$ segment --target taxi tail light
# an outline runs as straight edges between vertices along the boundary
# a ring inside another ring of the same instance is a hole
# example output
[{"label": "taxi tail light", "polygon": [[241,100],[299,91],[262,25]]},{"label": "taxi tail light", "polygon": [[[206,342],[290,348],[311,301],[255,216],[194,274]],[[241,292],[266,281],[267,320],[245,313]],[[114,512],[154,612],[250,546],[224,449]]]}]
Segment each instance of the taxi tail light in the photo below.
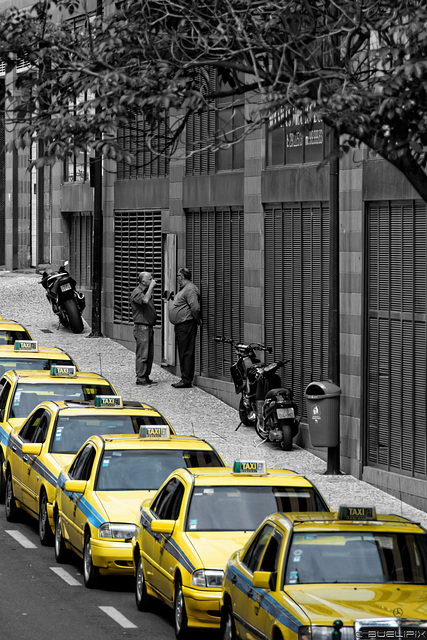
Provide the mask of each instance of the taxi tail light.
[{"label": "taxi tail light", "polygon": [[195,571],[192,575],[192,584],[197,587],[212,588],[218,589],[222,588],[224,575],[224,570],[211,570],[201,569]]},{"label": "taxi tail light", "polygon": [[[334,626],[320,626],[313,625],[309,626],[301,626],[298,630],[298,640],[332,640],[334,630]],[[353,627],[343,627],[340,630],[341,636],[341,640],[354,640],[355,636]]]}]

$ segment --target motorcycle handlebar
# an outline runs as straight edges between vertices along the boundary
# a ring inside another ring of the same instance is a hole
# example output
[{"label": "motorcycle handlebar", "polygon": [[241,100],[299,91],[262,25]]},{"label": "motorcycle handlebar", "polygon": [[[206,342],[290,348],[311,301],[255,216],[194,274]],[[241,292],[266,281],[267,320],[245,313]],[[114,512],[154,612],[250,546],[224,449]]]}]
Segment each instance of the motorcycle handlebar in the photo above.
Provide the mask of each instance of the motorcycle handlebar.
[{"label": "motorcycle handlebar", "polygon": [[[242,345],[248,348],[260,351],[265,351],[272,354],[273,349],[264,345],[257,343],[248,343],[250,344]],[[235,348],[244,343],[240,343],[231,339],[218,336],[217,335],[214,339],[215,342],[221,342],[226,344],[230,344]]]}]

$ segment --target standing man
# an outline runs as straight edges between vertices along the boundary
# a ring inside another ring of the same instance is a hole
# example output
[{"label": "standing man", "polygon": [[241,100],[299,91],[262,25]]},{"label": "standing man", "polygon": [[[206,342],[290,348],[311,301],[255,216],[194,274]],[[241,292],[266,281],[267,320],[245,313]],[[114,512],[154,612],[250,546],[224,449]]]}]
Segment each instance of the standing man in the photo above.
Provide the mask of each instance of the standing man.
[{"label": "standing man", "polygon": [[192,274],[188,268],[181,268],[178,272],[178,276],[179,292],[169,302],[169,317],[170,321],[175,327],[175,335],[178,348],[178,352],[181,372],[181,380],[171,385],[176,388],[188,388],[192,386],[195,369],[195,346],[197,331],[197,326],[201,323],[200,316],[199,289],[191,280]]},{"label": "standing man", "polygon": [[138,285],[131,294],[131,306],[134,324],[134,336],[136,343],[136,385],[152,385],[157,383],[149,378],[151,372],[154,354],[154,328],[157,318],[157,313],[153,301],[153,290],[156,284],[156,280],[154,280],[151,273],[147,272],[141,272],[138,277]]}]

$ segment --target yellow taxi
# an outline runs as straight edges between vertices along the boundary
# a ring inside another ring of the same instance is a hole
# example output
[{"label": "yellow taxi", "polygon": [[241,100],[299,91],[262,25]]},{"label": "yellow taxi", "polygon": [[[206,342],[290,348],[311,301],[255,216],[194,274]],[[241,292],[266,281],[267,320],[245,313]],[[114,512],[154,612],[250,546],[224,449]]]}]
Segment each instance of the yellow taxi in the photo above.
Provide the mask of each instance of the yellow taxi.
[{"label": "yellow taxi", "polygon": [[18,340],[12,345],[0,345],[0,376],[7,371],[12,370],[50,370],[53,365],[75,365],[77,372],[79,369],[75,361],[65,352],[61,348],[40,346],[37,341],[31,340]]},{"label": "yellow taxi", "polygon": [[[0,379],[0,471],[6,458],[6,449],[9,435],[12,429],[18,429],[33,409],[41,402],[47,400],[69,400],[82,401],[94,399],[98,395],[116,395],[116,390],[106,378],[97,374],[77,371],[76,365],[53,365],[49,371],[7,371]],[[4,501],[5,489],[5,476],[0,472],[0,500]]]},{"label": "yellow taxi", "polygon": [[390,515],[376,515],[374,508],[354,507],[340,507],[339,512],[320,514],[295,514],[275,513],[266,518],[244,547],[231,556],[226,566],[221,604],[221,633],[223,640],[241,639],[286,640],[374,640],[380,638],[427,638],[427,531],[420,526],[402,517]]},{"label": "yellow taxi", "polygon": [[12,320],[8,320],[0,319],[0,345],[13,345],[16,340],[32,340],[32,336],[24,326],[17,322]]},{"label": "yellow taxi", "polygon": [[6,450],[4,473],[6,480],[5,510],[7,519],[11,521],[15,520],[21,508],[39,521],[39,532],[41,543],[46,545],[53,541],[55,527],[53,507],[55,501],[57,480],[63,467],[71,462],[74,456],[89,437],[96,434],[105,434],[111,437],[115,435],[138,434],[141,428],[151,424],[153,429],[161,425],[170,428],[164,416],[150,406],[139,402],[125,402],[120,396],[96,396],[95,402],[55,401],[45,401],[38,405],[25,421],[21,428],[10,433]]},{"label": "yellow taxi", "polygon": [[217,469],[179,469],[172,473],[149,503],[141,505],[139,527],[133,542],[136,605],[140,611],[148,608],[150,596],[159,598],[174,610],[174,625],[177,638],[186,637],[189,627],[201,627],[220,628],[220,599],[225,565],[231,553],[242,546],[266,515],[278,510],[289,511],[297,510],[328,511],[328,507],[317,489],[304,477],[287,470],[267,469],[264,461],[235,461],[233,468]]},{"label": "yellow taxi", "polygon": [[110,574],[133,575],[132,549],[131,542],[136,530],[136,525],[140,504],[157,490],[172,471],[179,467],[225,467],[221,457],[208,443],[192,436],[181,436],[171,435],[169,426],[141,426],[139,436],[118,437],[110,436],[93,436],[84,445],[69,466],[61,472],[56,490],[55,515],[55,555],[58,562],[64,562],[68,548],[83,559],[83,573],[85,585],[90,588],[97,584],[99,576]]}]

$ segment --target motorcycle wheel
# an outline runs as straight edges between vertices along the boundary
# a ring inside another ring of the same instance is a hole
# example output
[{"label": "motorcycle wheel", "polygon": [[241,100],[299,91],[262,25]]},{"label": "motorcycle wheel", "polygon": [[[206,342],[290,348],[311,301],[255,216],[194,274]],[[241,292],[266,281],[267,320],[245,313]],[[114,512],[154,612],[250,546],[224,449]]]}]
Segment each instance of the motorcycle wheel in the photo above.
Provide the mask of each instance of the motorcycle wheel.
[{"label": "motorcycle wheel", "polygon": [[280,444],[281,449],[285,451],[291,451],[293,446],[292,435],[292,428],[290,424],[288,423],[282,423],[281,427],[282,427],[283,438]]},{"label": "motorcycle wheel", "polygon": [[256,418],[252,420],[249,416],[249,412],[253,412],[252,408],[249,409],[244,405],[242,397],[240,400],[239,407],[239,417],[241,421],[242,424],[246,426],[253,427],[256,425]]},{"label": "motorcycle wheel", "polygon": [[84,328],[83,322],[75,300],[71,299],[64,301],[63,306],[68,317],[70,327],[73,333],[81,333]]}]

